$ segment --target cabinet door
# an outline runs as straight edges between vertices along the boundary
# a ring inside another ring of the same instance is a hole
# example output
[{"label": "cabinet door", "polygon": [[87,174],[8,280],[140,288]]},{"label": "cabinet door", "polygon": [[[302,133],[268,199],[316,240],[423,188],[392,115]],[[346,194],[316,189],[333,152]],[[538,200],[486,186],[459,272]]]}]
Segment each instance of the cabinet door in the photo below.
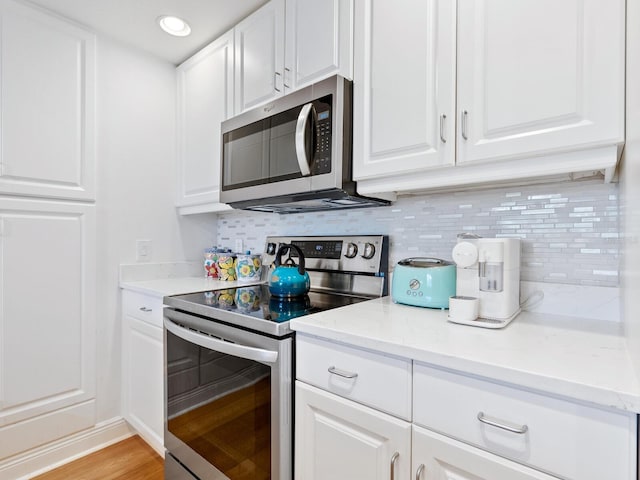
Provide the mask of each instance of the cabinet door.
[{"label": "cabinet door", "polygon": [[295,458],[295,478],[309,480],[386,480],[390,478],[403,479],[408,478],[410,465],[410,448],[411,424],[297,381],[296,385]]},{"label": "cabinet door", "polygon": [[445,479],[468,480],[553,480],[557,478],[537,471],[457,441],[422,428],[414,426],[412,438],[412,478],[418,480]]},{"label": "cabinet door", "polygon": [[282,75],[284,67],[284,31],[285,15],[284,0],[272,0],[234,27],[235,44],[235,113],[237,114],[278,96],[282,95],[285,87]]},{"label": "cabinet door", "polygon": [[4,458],[93,426],[95,421],[95,209],[92,205],[18,199],[0,199],[0,340],[0,458]]},{"label": "cabinet door", "polygon": [[95,198],[94,117],[95,36],[71,23],[9,0],[2,0],[0,4],[0,13],[2,24],[1,34],[0,107],[2,157],[0,161],[0,193],[89,200]]},{"label": "cabinet door", "polygon": [[123,402],[125,419],[138,431],[145,440],[159,452],[163,452],[164,419],[163,358],[163,333],[162,329],[127,315],[123,316]]},{"label": "cabinet door", "polygon": [[423,170],[427,168],[454,164],[455,151],[455,22],[455,2],[448,0],[404,0],[393,2],[375,2],[371,0],[357,0],[355,6],[354,85],[354,141],[353,170],[355,180]]},{"label": "cabinet door", "polygon": [[624,99],[624,53],[625,29],[624,0],[601,1],[597,0],[566,1],[544,0],[458,0],[458,115],[460,123],[458,141],[458,163],[516,157],[580,149],[601,145],[612,145],[623,141]]},{"label": "cabinet door", "polygon": [[334,74],[338,74],[352,80],[353,36],[353,0],[326,0],[319,2],[315,0],[287,0],[286,43],[284,78],[286,85],[295,89],[322,79]]},{"label": "cabinet door", "polygon": [[233,31],[230,31],[202,50],[177,68],[178,96],[178,183],[178,195],[177,204],[181,206],[219,203],[221,142],[221,122],[233,115]]}]

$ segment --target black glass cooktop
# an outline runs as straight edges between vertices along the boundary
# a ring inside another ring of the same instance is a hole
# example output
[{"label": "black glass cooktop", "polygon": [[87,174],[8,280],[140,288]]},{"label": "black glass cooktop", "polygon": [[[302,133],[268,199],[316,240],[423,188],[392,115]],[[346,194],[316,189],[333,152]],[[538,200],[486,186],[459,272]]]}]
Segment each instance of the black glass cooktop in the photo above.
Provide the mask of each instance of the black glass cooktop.
[{"label": "black glass cooktop", "polygon": [[275,323],[282,323],[297,317],[361,302],[369,299],[368,298],[313,291],[301,297],[289,298],[282,298],[271,296],[267,284],[259,284],[180,295],[165,298],[165,304],[184,310],[217,319],[222,315],[226,319],[229,314],[235,314]]}]

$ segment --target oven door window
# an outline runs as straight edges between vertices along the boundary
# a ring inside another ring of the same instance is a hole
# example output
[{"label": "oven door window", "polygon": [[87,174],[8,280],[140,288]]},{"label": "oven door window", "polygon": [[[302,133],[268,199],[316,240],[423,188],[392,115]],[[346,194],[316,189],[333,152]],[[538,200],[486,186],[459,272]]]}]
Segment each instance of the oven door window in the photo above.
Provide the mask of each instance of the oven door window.
[{"label": "oven door window", "polygon": [[271,465],[270,439],[271,435],[271,368],[261,363],[218,352],[190,343],[167,331],[167,410],[169,431],[232,480],[241,478],[270,479]]}]

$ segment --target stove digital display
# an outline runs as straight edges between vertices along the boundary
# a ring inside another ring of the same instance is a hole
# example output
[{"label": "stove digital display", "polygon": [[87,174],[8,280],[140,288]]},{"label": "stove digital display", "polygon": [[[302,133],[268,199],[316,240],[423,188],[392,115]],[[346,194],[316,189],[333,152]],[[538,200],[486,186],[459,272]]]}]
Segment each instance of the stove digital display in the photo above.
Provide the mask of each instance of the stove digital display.
[{"label": "stove digital display", "polygon": [[[340,259],[341,256],[343,241],[293,241],[292,243],[301,249],[305,258],[315,258],[336,259]],[[295,251],[292,251],[292,256],[296,255]]]}]

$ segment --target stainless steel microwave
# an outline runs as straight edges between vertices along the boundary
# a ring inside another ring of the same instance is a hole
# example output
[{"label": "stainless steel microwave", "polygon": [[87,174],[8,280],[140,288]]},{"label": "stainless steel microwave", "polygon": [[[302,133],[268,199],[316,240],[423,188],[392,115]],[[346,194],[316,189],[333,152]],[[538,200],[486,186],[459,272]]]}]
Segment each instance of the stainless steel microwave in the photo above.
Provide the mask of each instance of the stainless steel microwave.
[{"label": "stainless steel microwave", "polygon": [[387,201],[358,195],[352,176],[352,83],[343,77],[334,76],[279,98],[268,104],[243,113],[222,123],[221,202],[236,208],[270,212],[286,213],[387,205]]}]

